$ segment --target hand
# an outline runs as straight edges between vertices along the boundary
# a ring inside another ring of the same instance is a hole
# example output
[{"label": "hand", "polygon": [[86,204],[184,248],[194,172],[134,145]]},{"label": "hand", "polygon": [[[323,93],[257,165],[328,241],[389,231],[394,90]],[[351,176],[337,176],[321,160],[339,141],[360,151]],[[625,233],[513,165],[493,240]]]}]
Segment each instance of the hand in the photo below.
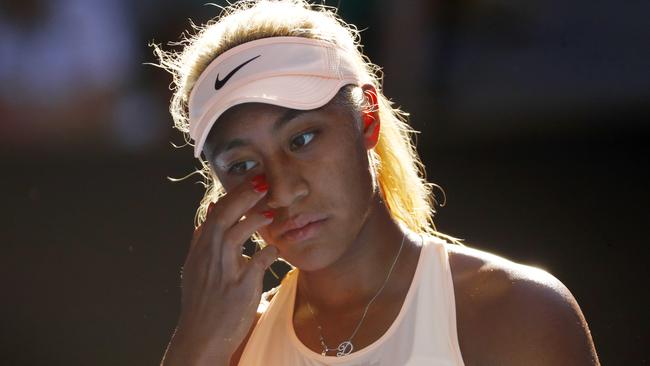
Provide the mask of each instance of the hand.
[{"label": "hand", "polygon": [[266,270],[277,258],[277,248],[269,246],[258,252],[250,259],[242,255],[241,247],[251,235],[263,226],[272,222],[272,212],[254,212],[253,208],[266,193],[268,189],[264,176],[257,176],[252,181],[241,185],[209,207],[206,221],[194,233],[187,258],[183,267],[182,284],[181,313],[177,330],[168,353],[172,353],[172,347],[182,349],[182,354],[189,354],[201,364],[228,361],[232,354],[246,337],[255,319],[257,309],[263,289],[263,276]]}]

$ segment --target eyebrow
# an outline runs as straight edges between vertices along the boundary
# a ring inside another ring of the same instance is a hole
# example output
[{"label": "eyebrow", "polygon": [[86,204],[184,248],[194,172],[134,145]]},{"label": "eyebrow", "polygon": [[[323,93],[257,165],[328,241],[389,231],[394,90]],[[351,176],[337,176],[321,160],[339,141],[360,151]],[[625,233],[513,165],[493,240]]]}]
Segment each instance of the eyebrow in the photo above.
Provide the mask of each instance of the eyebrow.
[{"label": "eyebrow", "polygon": [[[247,139],[235,138],[226,142],[216,145],[214,150],[211,155],[211,160],[215,160],[218,156],[224,153],[233,149],[246,146],[250,144],[250,141]],[[281,115],[278,119],[274,121],[272,128],[272,132],[276,132],[284,127],[288,123],[305,113],[309,112],[309,110],[288,109],[286,112]]]}]

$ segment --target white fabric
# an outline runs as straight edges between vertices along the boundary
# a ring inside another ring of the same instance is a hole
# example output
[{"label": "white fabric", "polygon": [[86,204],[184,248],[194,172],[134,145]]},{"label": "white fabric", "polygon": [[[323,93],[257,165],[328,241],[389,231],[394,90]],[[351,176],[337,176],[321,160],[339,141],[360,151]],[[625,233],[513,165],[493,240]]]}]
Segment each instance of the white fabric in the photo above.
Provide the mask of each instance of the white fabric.
[{"label": "white fabric", "polygon": [[[190,95],[188,107],[189,111],[190,135],[195,142],[194,155],[199,158],[204,143],[211,128],[219,116],[229,108],[238,104],[250,102],[266,103],[294,109],[306,110],[318,108],[330,101],[340,88],[348,84],[360,85],[369,82],[361,64],[354,59],[353,50],[346,50],[329,42],[301,37],[271,37],[245,43],[229,50],[218,56],[203,72],[197,81]],[[220,84],[218,90],[214,83]]]},{"label": "white fabric", "polygon": [[429,238],[423,246],[412,283],[398,316],[386,333],[369,346],[344,357],[324,356],[309,349],[297,338],[293,326],[292,317],[299,269],[294,269],[283,279],[282,283],[253,331],[240,360],[239,366],[278,366],[282,365],[305,366],[337,365],[342,366],[464,366],[457,337],[454,292],[446,245],[451,245],[437,238]]}]

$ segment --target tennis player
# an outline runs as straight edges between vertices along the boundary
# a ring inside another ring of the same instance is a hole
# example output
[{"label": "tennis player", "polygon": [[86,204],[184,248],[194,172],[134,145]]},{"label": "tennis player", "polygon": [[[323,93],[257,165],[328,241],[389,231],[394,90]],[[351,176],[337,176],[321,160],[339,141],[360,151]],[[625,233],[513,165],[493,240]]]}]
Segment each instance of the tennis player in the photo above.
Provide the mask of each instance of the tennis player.
[{"label": "tennis player", "polygon": [[[382,94],[379,69],[363,54],[357,30],[340,19],[331,8],[295,1],[242,1],[225,8],[222,14],[183,39],[181,52],[168,52],[154,45],[160,66],[173,74],[174,92],[170,108],[176,127],[186,135],[202,165],[208,188],[197,213],[197,226],[183,267],[181,317],[161,363],[166,366],[179,365],[348,365],[415,366],[470,365],[493,366],[522,365],[599,365],[598,359],[586,321],[574,297],[562,283],[547,272],[468,247],[434,229],[432,185],[426,181],[403,114]],[[277,288],[263,294],[262,281],[266,268],[279,257],[294,266]],[[253,235],[262,247],[251,259],[242,254],[242,245]]]}]

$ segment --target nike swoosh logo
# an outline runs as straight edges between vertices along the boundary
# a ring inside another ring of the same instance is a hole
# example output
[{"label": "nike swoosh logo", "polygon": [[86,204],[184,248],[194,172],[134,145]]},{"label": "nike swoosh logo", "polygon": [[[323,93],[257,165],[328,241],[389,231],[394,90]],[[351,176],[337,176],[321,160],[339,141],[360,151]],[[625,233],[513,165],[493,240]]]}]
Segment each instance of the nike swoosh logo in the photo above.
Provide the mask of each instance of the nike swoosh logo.
[{"label": "nike swoosh logo", "polygon": [[257,58],[261,56],[262,55],[258,55],[246,61],[235,68],[227,74],[223,80],[219,80],[219,74],[217,74],[217,75],[215,83],[215,90],[217,90],[221,89],[234,74],[247,64],[251,62]]}]

